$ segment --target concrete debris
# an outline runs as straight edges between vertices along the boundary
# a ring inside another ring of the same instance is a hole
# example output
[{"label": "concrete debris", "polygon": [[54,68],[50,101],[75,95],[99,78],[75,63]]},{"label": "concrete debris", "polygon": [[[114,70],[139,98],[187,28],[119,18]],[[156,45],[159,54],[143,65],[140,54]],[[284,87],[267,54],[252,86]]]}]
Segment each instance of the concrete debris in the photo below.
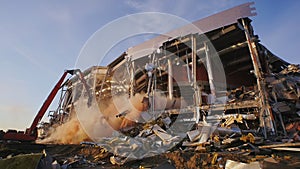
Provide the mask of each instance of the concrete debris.
[{"label": "concrete debris", "polygon": [[168,142],[173,140],[174,138],[175,137],[171,137],[173,136],[169,134],[159,126],[157,124],[153,126],[152,130],[156,136],[157,135],[163,142]]},{"label": "concrete debris", "polygon": [[263,169],[260,166],[259,162],[252,162],[248,164],[234,161],[230,160],[227,160],[225,167],[225,169]]},{"label": "concrete debris", "polygon": [[145,158],[164,153],[173,147],[178,144],[181,139],[177,136],[173,136],[169,134],[159,126],[156,124],[150,129],[146,129],[141,132],[143,136],[139,136],[133,137],[135,138],[120,135],[119,137],[109,138],[105,138],[96,145],[103,147],[107,150],[115,154],[110,159],[111,163],[114,164],[121,165],[128,161]]}]

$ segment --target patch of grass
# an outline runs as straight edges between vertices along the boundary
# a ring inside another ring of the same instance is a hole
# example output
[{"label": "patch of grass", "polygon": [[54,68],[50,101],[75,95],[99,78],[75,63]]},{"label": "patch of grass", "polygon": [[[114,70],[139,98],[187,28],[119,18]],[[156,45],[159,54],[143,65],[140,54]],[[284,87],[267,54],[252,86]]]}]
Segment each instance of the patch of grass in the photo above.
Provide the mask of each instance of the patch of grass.
[{"label": "patch of grass", "polygon": [[38,154],[34,154],[18,155],[11,158],[5,159],[0,160],[0,168],[3,169],[35,169],[37,166],[40,160],[43,155],[42,153],[36,153]]}]

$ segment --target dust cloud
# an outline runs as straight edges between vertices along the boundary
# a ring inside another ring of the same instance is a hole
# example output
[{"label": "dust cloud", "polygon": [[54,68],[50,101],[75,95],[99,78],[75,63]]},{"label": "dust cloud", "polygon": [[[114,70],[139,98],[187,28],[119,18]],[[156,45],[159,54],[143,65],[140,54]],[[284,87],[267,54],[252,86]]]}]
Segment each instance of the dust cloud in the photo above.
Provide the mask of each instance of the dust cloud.
[{"label": "dust cloud", "polygon": [[80,123],[75,114],[71,116],[69,120],[61,125],[54,127],[51,128],[48,132],[48,137],[45,138],[45,139],[37,141],[39,143],[45,143],[64,144],[78,144],[83,141],[89,141],[91,140],[85,132],[81,126]]},{"label": "dust cloud", "polygon": [[[74,107],[74,111],[72,111],[70,118],[68,121],[61,125],[51,129],[48,137],[39,142],[43,143],[70,144],[78,144],[83,141],[92,141],[96,142],[100,141],[104,137],[110,137],[114,134],[112,133],[124,128],[133,126],[137,123],[143,122],[141,118],[141,112],[147,111],[152,103],[151,99],[147,98],[145,93],[138,93],[131,97],[125,94],[117,95],[109,98],[98,100],[95,98],[93,98],[91,106],[88,106],[87,102],[87,98],[83,96],[77,101],[73,103]],[[154,96],[154,108],[157,110],[163,110],[171,108],[180,107],[178,104],[181,102],[181,99],[176,99],[172,100],[168,99],[165,95],[159,93],[155,93]]]},{"label": "dust cloud", "polygon": [[[120,95],[109,99],[103,100],[99,104],[94,98],[91,106],[87,106],[87,98],[83,97],[74,103],[74,110],[72,111],[68,121],[58,126],[51,128],[48,132],[48,137],[42,140],[37,141],[40,143],[71,144],[78,144],[84,141],[94,141],[96,142],[100,140],[104,137],[110,137],[114,131],[117,131],[122,128],[134,125],[140,117],[140,113],[146,108],[142,102],[144,95],[137,94],[133,97],[129,98],[125,95]],[[125,115],[121,117],[116,116],[121,113],[125,111]]]}]

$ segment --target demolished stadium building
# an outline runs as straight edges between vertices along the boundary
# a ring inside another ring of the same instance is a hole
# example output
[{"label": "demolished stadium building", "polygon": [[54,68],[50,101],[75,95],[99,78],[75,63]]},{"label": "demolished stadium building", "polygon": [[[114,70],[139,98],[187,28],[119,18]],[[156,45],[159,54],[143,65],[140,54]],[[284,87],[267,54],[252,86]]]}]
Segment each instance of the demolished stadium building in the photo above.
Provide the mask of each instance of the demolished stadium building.
[{"label": "demolished stadium building", "polygon": [[[266,47],[261,44],[259,38],[255,35],[249,17],[255,15],[249,3],[242,5],[197,21],[190,25],[197,27],[198,32],[190,29],[188,25],[171,32],[172,37],[159,36],[129,49],[106,67],[94,66],[82,73],[88,85],[88,92],[77,77],[69,80],[66,84],[61,96],[59,108],[51,114],[50,124],[53,128],[66,122],[76,111],[76,106],[82,98],[84,102],[88,100],[88,93],[92,93],[102,119],[113,129],[102,136],[112,137],[113,130],[120,131],[123,136],[141,138],[150,138],[155,141],[160,140],[166,144],[173,142],[172,147],[179,143],[184,147],[199,150],[208,145],[213,145],[215,149],[221,149],[231,151],[244,146],[237,146],[237,142],[241,141],[247,143],[246,147],[253,144],[261,145],[267,141],[296,142],[300,140],[299,132],[300,126],[300,66],[290,64],[271,53]],[[102,140],[86,131],[88,137],[78,141],[93,141],[113,152],[120,152],[116,156],[135,158],[143,158],[156,152],[133,154],[129,151],[137,149],[130,146],[121,151],[122,146],[118,146],[111,140]],[[158,47],[152,51],[140,52],[143,48],[148,48],[149,44],[154,44]],[[122,164],[127,160],[111,158],[115,164]],[[145,146],[135,142],[136,147]],[[157,150],[161,146],[156,145]],[[107,146],[108,141],[111,145]]]}]

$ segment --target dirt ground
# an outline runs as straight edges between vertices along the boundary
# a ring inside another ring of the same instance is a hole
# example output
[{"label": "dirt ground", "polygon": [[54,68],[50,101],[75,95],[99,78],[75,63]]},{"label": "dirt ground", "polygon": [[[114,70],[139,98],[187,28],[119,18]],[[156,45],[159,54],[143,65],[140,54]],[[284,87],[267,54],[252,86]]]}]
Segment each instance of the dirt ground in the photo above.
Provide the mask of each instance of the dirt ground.
[{"label": "dirt ground", "polygon": [[159,169],[166,168],[189,168],[193,169],[200,168],[225,168],[226,162],[228,159],[235,161],[245,163],[249,163],[259,161],[262,168],[272,168],[276,167],[283,168],[300,168],[300,152],[278,151],[270,150],[260,151],[256,153],[240,152],[228,153],[230,152],[217,152],[207,153],[199,151],[184,151],[176,150],[156,156],[145,158],[141,160],[128,161],[122,166],[114,165],[110,162],[110,158],[113,154],[106,152],[103,148],[91,145],[64,145],[21,143],[0,143],[0,158],[1,156],[0,165],[6,159],[22,154],[41,153],[44,149],[47,155],[52,157],[52,161],[56,160],[59,165],[67,164],[73,168],[79,168],[83,169],[94,168],[136,168],[140,169],[153,168]]}]

